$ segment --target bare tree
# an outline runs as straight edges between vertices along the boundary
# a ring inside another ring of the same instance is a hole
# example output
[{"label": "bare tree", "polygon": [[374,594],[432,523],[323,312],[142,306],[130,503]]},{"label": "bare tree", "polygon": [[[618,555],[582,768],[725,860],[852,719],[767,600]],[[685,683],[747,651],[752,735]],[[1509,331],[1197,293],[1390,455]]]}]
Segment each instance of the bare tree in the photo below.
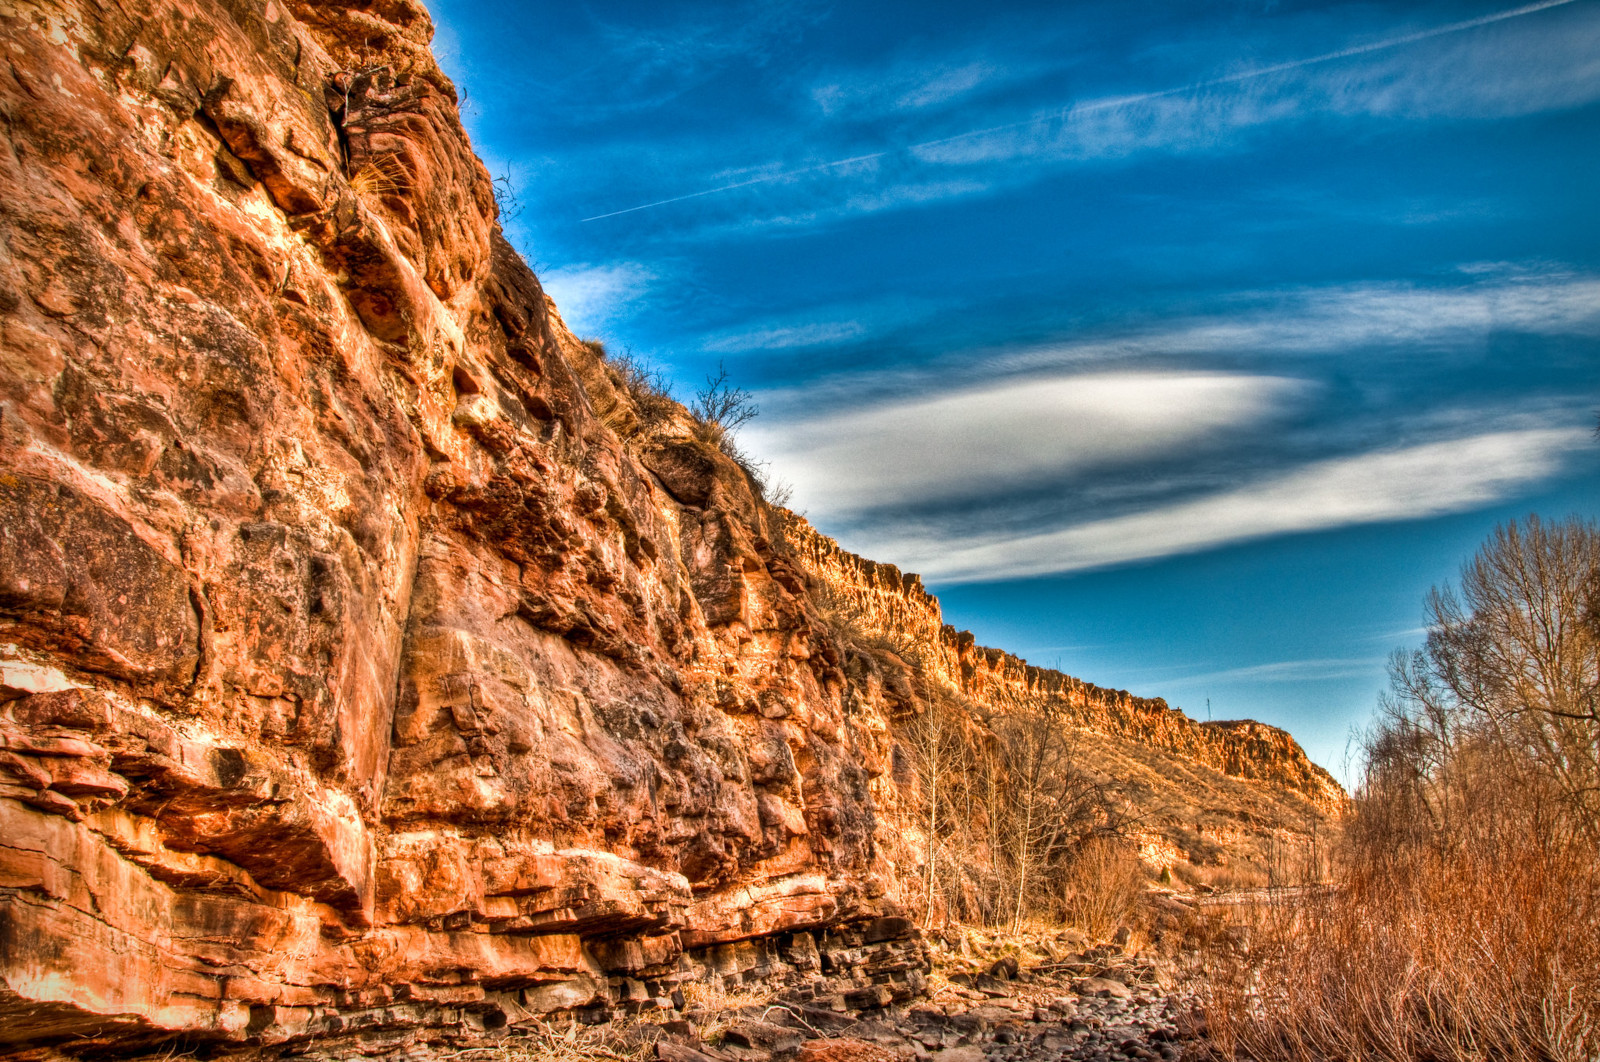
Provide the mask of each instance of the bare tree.
[{"label": "bare tree", "polygon": [[1061,728],[1040,715],[1013,715],[999,719],[998,728],[1011,787],[1011,808],[1005,836],[1012,872],[1015,878],[1012,908],[1012,931],[1020,927],[1027,890],[1040,867],[1050,860],[1056,839],[1057,800],[1065,767],[1066,749]]},{"label": "bare tree", "polygon": [[910,753],[924,806],[924,928],[932,925],[938,881],[937,866],[947,841],[965,832],[957,801],[957,790],[965,776],[970,758],[962,715],[943,697],[933,696],[925,709],[903,732],[907,748]]},{"label": "bare tree", "polygon": [[[1562,795],[1576,824],[1595,843],[1600,844],[1600,644],[1594,614],[1600,571],[1600,533],[1592,523],[1575,518],[1549,523],[1532,516],[1498,528],[1463,570],[1460,591],[1436,588],[1427,599],[1428,636],[1424,650],[1396,657],[1391,670],[1396,697],[1388,703],[1390,723],[1382,739],[1397,747],[1393,762],[1435,782],[1430,792],[1470,796],[1447,780],[1462,739],[1488,741],[1548,779]],[[1454,809],[1446,799],[1428,805],[1438,827],[1448,836]]]},{"label": "bare tree", "polygon": [[991,724],[997,734],[1006,781],[1003,802],[993,810],[1000,831],[996,851],[1004,856],[1010,876],[1007,904],[1013,929],[1019,928],[1033,894],[1060,895],[1051,882],[1069,865],[1076,851],[1091,838],[1121,835],[1123,827],[1110,792],[1077,767],[1072,732],[1063,720],[1042,713],[1017,713],[994,717]]},{"label": "bare tree", "polygon": [[719,362],[717,373],[706,377],[706,385],[697,391],[690,407],[691,412],[715,437],[709,441],[719,444],[736,432],[738,428],[756,417],[759,411],[750,393],[744,389],[731,384],[725,366]]},{"label": "bare tree", "polygon": [[1597,762],[1596,688],[1600,678],[1600,637],[1594,609],[1600,592],[1600,535],[1589,521],[1528,519],[1498,528],[1463,568],[1457,589],[1436,589],[1427,599],[1428,634],[1423,650],[1396,656],[1385,711],[1363,743],[1367,762],[1342,828],[1332,876],[1339,888],[1286,909],[1283,919],[1262,921],[1243,965],[1213,983],[1222,986],[1208,1017],[1213,1034],[1253,1058],[1505,1059],[1509,1060],[1594,1059],[1600,1020],[1600,766]]}]

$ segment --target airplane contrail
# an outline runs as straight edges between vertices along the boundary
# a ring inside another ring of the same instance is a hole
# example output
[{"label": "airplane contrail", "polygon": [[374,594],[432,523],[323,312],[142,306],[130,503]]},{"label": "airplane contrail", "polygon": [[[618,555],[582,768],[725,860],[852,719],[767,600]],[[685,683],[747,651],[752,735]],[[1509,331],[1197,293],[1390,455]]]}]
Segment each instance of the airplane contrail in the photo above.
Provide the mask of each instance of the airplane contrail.
[{"label": "airplane contrail", "polygon": [[884,158],[900,150],[912,152],[972,138],[1086,114],[1179,95],[1221,85],[1236,83],[1315,65],[1394,48],[1579,2],[1575,0],[1541,0],[1519,7],[1365,44],[1155,91],[1083,104],[1072,104],[1051,113],[916,143],[902,149],[890,149],[757,177],[580,219],[580,223],[596,221],[756,185]]}]

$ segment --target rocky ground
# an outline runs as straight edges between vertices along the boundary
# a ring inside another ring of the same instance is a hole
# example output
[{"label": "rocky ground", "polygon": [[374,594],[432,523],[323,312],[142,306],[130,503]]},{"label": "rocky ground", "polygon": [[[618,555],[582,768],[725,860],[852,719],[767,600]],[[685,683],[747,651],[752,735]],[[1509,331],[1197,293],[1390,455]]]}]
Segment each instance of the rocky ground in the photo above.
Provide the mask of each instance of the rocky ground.
[{"label": "rocky ground", "polygon": [[1193,990],[1184,984],[1173,960],[1154,958],[1114,943],[1091,946],[1073,930],[1027,941],[955,933],[948,945],[936,937],[931,942],[936,961],[927,996],[904,1005],[873,1006],[855,993],[828,996],[817,988],[692,999],[673,1020],[639,1024],[625,1030],[548,1027],[522,1041],[510,1037],[499,1047],[503,1057],[521,1059],[659,1059],[668,1062],[878,1062],[913,1059],[952,1062],[1027,1062],[1140,1060],[1147,1062],[1195,1057],[1204,1046],[1204,1025]]}]

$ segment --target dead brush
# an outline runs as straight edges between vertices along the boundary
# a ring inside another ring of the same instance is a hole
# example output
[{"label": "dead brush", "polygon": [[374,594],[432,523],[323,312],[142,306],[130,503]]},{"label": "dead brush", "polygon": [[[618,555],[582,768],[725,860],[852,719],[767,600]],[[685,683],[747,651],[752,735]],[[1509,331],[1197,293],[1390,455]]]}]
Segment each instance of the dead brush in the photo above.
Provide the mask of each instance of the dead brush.
[{"label": "dead brush", "polygon": [[742,1016],[741,1011],[772,1006],[774,989],[765,985],[728,988],[714,978],[710,980],[685,983],[682,987],[685,998],[685,1014],[700,1007],[705,1012],[695,1019],[690,1019],[702,1041],[710,1043],[718,1042],[728,1027]]},{"label": "dead brush", "polygon": [[464,1062],[636,1062],[655,1057],[654,1040],[648,1037],[637,1037],[633,1043],[620,1044],[606,1026],[587,1026],[573,1020],[563,1024],[542,1020],[535,1020],[518,1026],[519,1036],[492,1046],[476,1047],[438,1056],[442,1059],[460,1059]]},{"label": "dead brush", "polygon": [[1112,838],[1092,838],[1082,846],[1064,873],[1061,885],[1067,922],[1098,940],[1110,939],[1118,928],[1130,922],[1142,896],[1148,875],[1138,857],[1124,841]]},{"label": "dead brush", "polygon": [[592,343],[591,348],[602,357],[605,363],[612,371],[612,378],[630,398],[636,415],[636,423],[627,426],[629,438],[634,438],[648,434],[658,427],[669,423],[681,408],[672,395],[670,383],[666,375],[630,350],[619,353],[608,352],[600,343]]},{"label": "dead brush", "polygon": [[1244,935],[1212,952],[1209,1025],[1220,1053],[1294,1062],[1591,1062],[1600,1057],[1600,716],[1600,630],[1593,603],[1600,585],[1600,529],[1574,518],[1554,524],[1531,517],[1498,529],[1463,571],[1461,592],[1437,588],[1429,595],[1427,647],[1391,658],[1391,692],[1365,747],[1367,761],[1337,856],[1333,890],[1251,912]]},{"label": "dead brush", "polygon": [[409,175],[399,155],[394,152],[374,156],[364,161],[350,177],[349,186],[356,195],[363,198],[371,196],[384,197],[398,194],[405,185]]},{"label": "dead brush", "polygon": [[1360,1059],[1364,1062],[1590,1062],[1600,1056],[1600,871],[1591,846],[1549,814],[1548,794],[1525,780],[1515,784],[1505,760],[1456,758],[1448,832],[1396,795],[1372,788],[1359,799],[1334,889],[1244,911],[1228,932],[1215,935],[1205,949],[1209,974],[1208,1023],[1220,1053],[1304,1062]]},{"label": "dead brush", "polygon": [[1297,1060],[1339,1059],[1540,1062],[1589,1062],[1600,1049],[1600,933],[1592,868],[1553,865],[1533,851],[1513,862],[1491,864],[1479,859],[1429,860],[1415,867],[1410,881],[1353,876],[1338,893],[1254,912],[1247,944],[1213,958],[1209,1018],[1213,1039],[1226,1057],[1241,1048],[1252,1057]]}]

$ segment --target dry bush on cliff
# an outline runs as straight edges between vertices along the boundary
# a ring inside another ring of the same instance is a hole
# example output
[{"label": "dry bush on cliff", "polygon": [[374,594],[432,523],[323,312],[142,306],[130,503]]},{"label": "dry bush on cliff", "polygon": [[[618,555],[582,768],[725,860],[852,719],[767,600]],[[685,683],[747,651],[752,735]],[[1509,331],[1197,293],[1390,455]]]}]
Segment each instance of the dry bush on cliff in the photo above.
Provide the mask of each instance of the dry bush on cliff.
[{"label": "dry bush on cliff", "polygon": [[706,377],[706,385],[698,390],[689,408],[699,427],[698,433],[703,440],[714,445],[722,445],[742,426],[757,416],[759,411],[748,391],[732,384],[725,367],[720,362],[717,373]]},{"label": "dry bush on cliff", "polygon": [[393,195],[403,188],[409,177],[399,156],[392,152],[372,157],[363,162],[350,177],[349,184],[352,191],[362,197],[370,196],[381,197]]},{"label": "dry bush on cliff", "polygon": [[769,506],[779,508],[787,505],[792,498],[792,486],[774,477],[768,464],[757,460],[736,443],[737,430],[758,415],[759,409],[749,391],[732,384],[725,366],[719,363],[717,373],[706,377],[705,386],[698,390],[687,410],[696,422],[695,435],[703,442],[715,447],[732,460],[744,471],[759,500]]},{"label": "dry bush on cliff", "polygon": [[1239,1048],[1255,1058],[1401,1060],[1589,1060],[1600,1056],[1600,857],[1595,818],[1595,692],[1600,673],[1600,644],[1591,607],[1600,573],[1600,536],[1590,523],[1529,521],[1499,529],[1463,571],[1462,590],[1430,594],[1426,649],[1396,659],[1384,717],[1367,741],[1367,763],[1338,858],[1336,891],[1256,912],[1246,946],[1215,955],[1210,1024],[1225,1055]]},{"label": "dry bush on cliff", "polygon": [[611,371],[612,379],[628,394],[639,422],[632,434],[642,434],[657,426],[668,422],[681,406],[673,396],[666,375],[630,350],[619,353],[609,352],[599,341],[589,341],[585,344],[602,358]]},{"label": "dry bush on cliff", "polygon": [[758,499],[770,507],[780,508],[790,501],[793,487],[773,476],[768,465],[755,459],[735,443],[736,430],[759,413],[747,390],[730,385],[725,368],[710,378],[687,408],[674,397],[666,374],[629,350],[613,354],[600,341],[590,340],[583,343],[607,365],[612,379],[630,398],[635,420],[613,425],[627,438],[638,438],[670,423],[677,414],[685,411],[694,422],[694,437],[732,459],[745,473]]}]

